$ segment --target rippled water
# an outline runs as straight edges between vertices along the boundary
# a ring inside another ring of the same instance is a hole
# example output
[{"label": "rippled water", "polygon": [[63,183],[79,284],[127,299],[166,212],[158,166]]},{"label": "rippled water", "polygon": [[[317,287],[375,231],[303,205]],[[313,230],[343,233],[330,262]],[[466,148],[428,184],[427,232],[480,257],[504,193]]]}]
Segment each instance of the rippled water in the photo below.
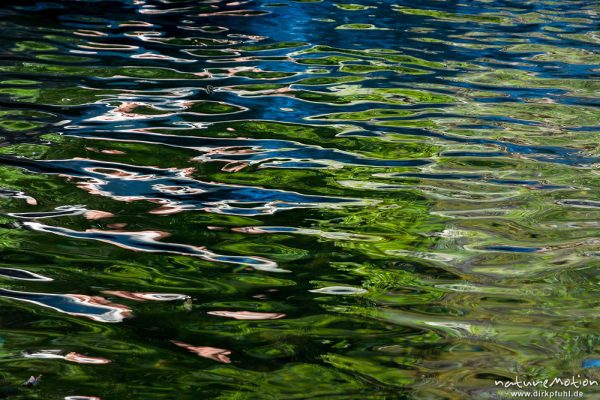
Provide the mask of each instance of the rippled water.
[{"label": "rippled water", "polygon": [[[600,350],[600,245],[599,102],[600,42],[598,2],[539,0],[355,1],[348,3],[309,0],[203,1],[152,0],[43,2],[16,0],[1,3],[0,136],[1,265],[0,396],[15,399],[426,399],[489,399],[497,395],[494,381],[578,375],[599,380]],[[20,384],[41,373],[39,384],[29,388]]]}]

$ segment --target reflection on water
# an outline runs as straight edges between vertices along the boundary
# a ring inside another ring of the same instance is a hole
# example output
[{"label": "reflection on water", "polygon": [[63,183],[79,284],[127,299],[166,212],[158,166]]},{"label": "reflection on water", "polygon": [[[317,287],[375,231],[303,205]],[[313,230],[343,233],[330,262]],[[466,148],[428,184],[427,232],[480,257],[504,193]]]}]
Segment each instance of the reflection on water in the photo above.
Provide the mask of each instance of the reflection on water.
[{"label": "reflection on water", "polygon": [[130,316],[130,308],[119,304],[114,304],[99,296],[94,296],[70,294],[58,294],[38,293],[22,292],[5,289],[0,289],[0,296],[6,298],[24,301],[51,308],[60,312],[73,315],[88,317],[94,320],[102,322],[120,322],[126,317]]},{"label": "reflection on water", "polygon": [[107,359],[85,356],[74,352],[71,352],[65,355],[61,355],[61,350],[44,350],[34,353],[23,353],[22,357],[28,358],[51,359],[63,359],[72,362],[84,364],[106,364],[111,362]]},{"label": "reflection on water", "polygon": [[[335,3],[317,0],[192,1],[188,0],[40,1],[5,1],[0,8],[0,101],[1,303],[2,394],[16,399],[280,399],[321,398],[360,399],[489,399],[496,395],[495,380],[578,375],[597,379],[600,353],[597,264],[600,253],[599,92],[600,39],[598,5],[593,2],[474,0]],[[21,386],[28,377],[43,375],[37,386]]]}]

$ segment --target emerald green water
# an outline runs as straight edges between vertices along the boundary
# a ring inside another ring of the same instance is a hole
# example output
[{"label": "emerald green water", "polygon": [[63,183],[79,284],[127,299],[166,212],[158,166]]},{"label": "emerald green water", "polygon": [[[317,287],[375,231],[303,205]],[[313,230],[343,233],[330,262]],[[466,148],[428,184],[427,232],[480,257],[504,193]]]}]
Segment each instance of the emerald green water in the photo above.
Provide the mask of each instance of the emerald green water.
[{"label": "emerald green water", "polygon": [[[69,1],[4,1],[0,7],[0,137],[0,397],[15,399],[491,399],[498,398],[497,381],[578,376],[600,380],[600,235],[599,113],[600,9],[597,1],[426,0],[421,2],[284,0],[228,1],[151,0]],[[43,376],[32,388],[21,385],[31,376]],[[599,387],[582,389],[589,399],[599,395]]]}]

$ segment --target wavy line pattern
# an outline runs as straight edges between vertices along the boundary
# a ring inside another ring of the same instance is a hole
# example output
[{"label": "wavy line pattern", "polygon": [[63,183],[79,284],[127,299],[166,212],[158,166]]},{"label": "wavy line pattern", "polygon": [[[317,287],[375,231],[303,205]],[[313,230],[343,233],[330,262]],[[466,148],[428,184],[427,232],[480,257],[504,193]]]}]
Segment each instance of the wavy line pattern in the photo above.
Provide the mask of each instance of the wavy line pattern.
[{"label": "wavy line pattern", "polygon": [[[482,399],[497,396],[494,380],[512,380],[515,374],[535,379],[577,375],[595,380],[600,349],[597,271],[600,242],[599,106],[600,10],[595,2],[539,0],[356,1],[349,4],[318,0],[163,0],[59,1],[7,0],[0,7],[0,277],[2,372],[8,397],[54,399],[336,399]],[[34,384],[21,386],[32,375]]]}]

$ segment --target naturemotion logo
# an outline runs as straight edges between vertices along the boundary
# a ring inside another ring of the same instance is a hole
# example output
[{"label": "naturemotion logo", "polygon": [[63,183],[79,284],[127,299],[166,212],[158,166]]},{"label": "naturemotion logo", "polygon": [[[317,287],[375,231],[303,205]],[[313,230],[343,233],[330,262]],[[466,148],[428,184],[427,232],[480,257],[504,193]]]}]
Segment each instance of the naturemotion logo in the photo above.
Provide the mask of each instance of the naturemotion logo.
[{"label": "naturemotion logo", "polygon": [[596,380],[586,378],[582,378],[581,375],[577,375],[577,377],[573,376],[569,378],[556,377],[552,379],[527,380],[515,375],[514,381],[495,380],[495,386],[500,386],[504,388],[517,388],[521,389],[528,388],[551,388],[556,386],[567,387],[573,387],[577,389],[586,387],[599,386],[599,382]]}]

